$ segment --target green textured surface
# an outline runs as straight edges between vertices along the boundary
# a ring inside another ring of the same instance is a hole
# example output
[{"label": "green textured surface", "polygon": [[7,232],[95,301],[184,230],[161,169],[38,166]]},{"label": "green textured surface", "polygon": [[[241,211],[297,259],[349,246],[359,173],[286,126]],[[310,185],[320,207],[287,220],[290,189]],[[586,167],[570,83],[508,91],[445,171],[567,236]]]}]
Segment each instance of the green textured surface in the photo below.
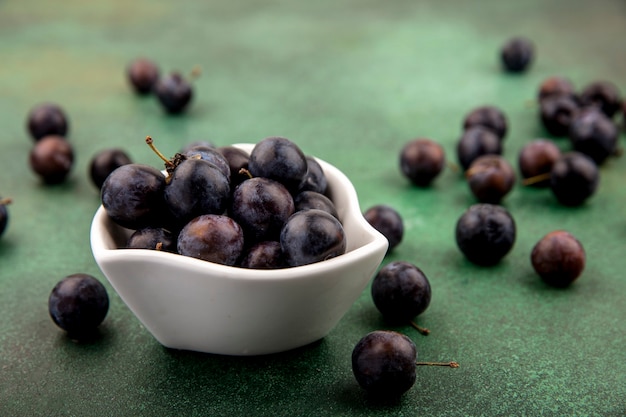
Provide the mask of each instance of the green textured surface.
[{"label": "green textured surface", "polygon": [[[626,92],[626,6],[622,0],[572,1],[393,1],[323,0],[311,2],[276,0],[242,2],[220,1],[0,1],[0,164],[0,194],[14,198],[9,227],[0,241],[0,416],[77,415],[401,415],[449,416],[534,415],[618,416],[626,413],[625,315],[626,161],[617,158],[604,165],[599,192],[583,207],[571,209],[558,206],[548,191],[517,187],[505,202],[517,221],[520,233],[512,253],[495,268],[477,268],[463,259],[452,238],[456,219],[473,200],[460,175],[448,169],[429,190],[413,188],[399,175],[397,160],[400,147],[412,137],[426,136],[441,142],[452,161],[463,115],[477,104],[498,104],[509,116],[511,129],[505,144],[505,157],[514,164],[518,150],[532,138],[544,136],[532,104],[539,82],[554,73],[570,77],[578,87],[596,79],[610,79]],[[356,342],[369,331],[385,327],[366,290],[334,330],[321,342],[284,354],[252,358],[225,357],[167,350],[157,343],[107,284],[112,305],[97,342],[83,345],[69,341],[48,317],[47,298],[56,281],[73,272],[87,272],[105,281],[91,255],[88,238],[90,220],[100,201],[86,174],[90,157],[100,148],[124,146],[136,161],[161,166],[142,140],[151,134],[165,153],[173,153],[190,140],[209,139],[218,145],[256,141],[270,135],[283,135],[300,144],[304,151],[338,166],[353,180],[363,208],[380,203],[392,204],[405,217],[405,241],[384,261],[409,260],[424,269],[433,287],[432,305],[417,321],[433,331],[427,338],[406,327],[397,327],[416,342],[421,360],[457,360],[460,369],[420,368],[417,383],[397,404],[374,404],[365,397],[352,376],[349,357]],[[69,182],[59,186],[43,187],[28,167],[27,156],[32,144],[23,126],[27,112],[36,102],[58,101],[68,112],[77,160]],[[180,117],[166,117],[152,98],[136,98],[123,78],[125,65],[138,54],[154,58],[164,70],[202,67],[204,75],[195,82],[196,98],[188,113]],[[568,290],[547,289],[534,274],[529,262],[530,249],[541,236],[556,228],[568,229],[584,243],[589,260],[583,276]],[[533,38],[538,48],[536,65],[524,76],[504,75],[495,57],[501,42],[518,33]]]}]

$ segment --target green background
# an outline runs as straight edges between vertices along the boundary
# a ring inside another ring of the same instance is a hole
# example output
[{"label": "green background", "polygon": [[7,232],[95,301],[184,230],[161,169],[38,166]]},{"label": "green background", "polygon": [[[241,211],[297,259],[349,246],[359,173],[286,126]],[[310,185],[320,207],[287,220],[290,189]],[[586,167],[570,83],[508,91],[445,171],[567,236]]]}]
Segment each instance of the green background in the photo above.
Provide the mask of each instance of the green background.
[{"label": "green background", "polygon": [[[547,135],[538,122],[535,98],[538,84],[551,74],[568,76],[579,88],[596,79],[611,80],[626,92],[626,5],[622,0],[428,1],[321,0],[317,1],[78,1],[0,0],[0,195],[13,197],[9,225],[0,242],[0,416],[79,415],[415,415],[434,416],[525,415],[618,416],[626,412],[625,314],[626,160],[614,158],[602,166],[599,192],[581,208],[561,208],[548,190],[518,187],[503,202],[517,220],[518,238],[512,251],[497,267],[479,268],[466,261],[454,244],[454,226],[461,213],[474,201],[460,173],[447,169],[429,189],[413,188],[398,172],[398,154],[404,143],[417,136],[440,141],[453,163],[463,116],[476,105],[493,104],[503,108],[511,124],[503,155],[515,166],[518,151],[527,141]],[[368,288],[332,332],[323,340],[295,351],[262,357],[227,357],[169,350],[159,345],[122,302],[96,266],[89,247],[89,223],[100,202],[86,172],[91,158],[101,148],[124,147],[135,161],[161,167],[161,163],[143,142],[150,134],[164,153],[172,154],[190,141],[204,139],[221,146],[280,134],[294,140],[306,152],[336,165],[354,182],[363,209],[382,202],[394,206],[405,219],[405,240],[384,262],[407,259],[425,270],[434,291],[431,306],[416,322],[431,329],[431,336],[422,336],[409,327],[393,327],[414,339],[421,360],[459,361],[460,369],[419,367],[416,385],[396,403],[382,404],[368,400],[353,378],[349,359],[355,343],[369,331],[388,327],[373,305]],[[80,344],[70,341],[48,316],[47,299],[52,288],[63,276],[78,272],[91,273],[106,284],[112,305],[96,342]],[[33,142],[24,128],[29,108],[44,100],[60,103],[68,113],[76,161],[69,180],[59,186],[43,186],[26,163]],[[195,99],[186,115],[165,116],[153,97],[140,98],[131,93],[123,74],[129,61],[138,56],[151,57],[166,71],[177,69],[187,73],[198,64],[204,73],[194,82]],[[566,229],[578,237],[586,249],[588,262],[582,278],[565,291],[548,288],[535,276],[529,261],[530,250],[541,237],[553,229]],[[537,46],[536,62],[527,74],[515,76],[502,73],[497,57],[501,44],[512,35],[528,35]],[[563,149],[570,148],[566,139],[556,139]]]}]

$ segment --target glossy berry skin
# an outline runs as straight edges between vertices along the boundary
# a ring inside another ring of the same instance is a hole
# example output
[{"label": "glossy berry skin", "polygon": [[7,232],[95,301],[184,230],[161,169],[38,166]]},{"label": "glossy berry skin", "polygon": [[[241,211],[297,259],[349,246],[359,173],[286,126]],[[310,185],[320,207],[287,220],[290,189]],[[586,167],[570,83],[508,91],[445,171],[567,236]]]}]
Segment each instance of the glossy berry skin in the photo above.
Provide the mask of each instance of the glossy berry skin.
[{"label": "glossy berry skin", "polygon": [[177,250],[179,254],[204,260],[210,262],[232,266],[236,265],[237,262],[242,253],[244,245],[244,238],[243,231],[239,225],[231,218],[223,215],[207,214],[195,218],[185,225],[185,226],[178,235]]},{"label": "glossy berry skin", "polygon": [[572,122],[577,116],[580,111],[580,107],[574,98],[569,95],[554,95],[545,98],[540,101],[540,119],[547,132],[554,136],[563,137],[568,135]]},{"label": "glossy berry skin", "polygon": [[67,332],[70,337],[77,339],[89,336],[102,322],[105,318],[109,307],[109,299],[106,289],[100,281],[87,274],[78,273],[66,277],[57,283],[50,294],[48,302],[49,314],[56,325]]},{"label": "glossy berry skin", "polygon": [[240,224],[244,231],[249,243],[267,240],[278,240],[282,228],[288,219],[295,212],[295,205],[293,199],[287,189],[280,183],[270,179],[261,177],[255,177],[242,182],[235,190],[233,194],[230,213],[232,218]]},{"label": "glossy berry skin", "polygon": [[43,103],[32,108],[27,117],[27,127],[29,132],[35,141],[37,141],[46,136],[54,135],[64,137],[67,135],[69,126],[67,117],[64,111],[59,105],[51,103]]},{"label": "glossy berry skin", "polygon": [[294,201],[295,211],[298,211],[310,209],[318,209],[326,211],[339,220],[339,217],[334,203],[327,197],[319,192],[311,191],[303,191],[294,196]]},{"label": "glossy berry skin", "polygon": [[509,253],[513,246],[516,238],[516,226],[513,218],[507,210],[500,206],[489,204],[475,204],[468,208],[459,219],[456,225],[456,242],[459,248],[468,260],[478,265],[485,266],[493,265],[499,262],[503,257]]},{"label": "glossy berry skin", "polygon": [[345,253],[346,247],[346,237],[342,224],[334,217],[325,211],[314,209],[294,213],[287,221],[280,234],[280,243],[288,265],[292,267],[323,261]]},{"label": "glossy berry skin", "polygon": [[480,106],[473,109],[465,116],[463,123],[463,129],[466,130],[471,127],[481,126],[490,130],[497,135],[497,136],[501,141],[506,136],[508,128],[508,122],[506,117],[502,110],[494,106],[486,105],[484,106]]},{"label": "glossy berry skin", "polygon": [[146,227],[135,231],[128,239],[126,247],[128,249],[144,249],[157,250],[175,253],[177,251],[176,246],[176,237],[173,233],[166,229],[158,227]]},{"label": "glossy berry skin", "polygon": [[542,238],[533,248],[531,255],[531,262],[534,269],[544,282],[551,286],[564,288],[568,286],[576,280],[581,274],[585,267],[586,257],[585,251],[580,241],[571,234],[562,230],[557,230],[549,233]]},{"label": "glossy berry skin", "polygon": [[89,173],[93,184],[99,189],[101,189],[104,182],[110,173],[121,166],[132,163],[132,160],[124,150],[116,148],[109,149],[105,149],[100,151],[93,156],[89,166]]},{"label": "glossy berry skin", "polygon": [[46,184],[57,184],[65,181],[73,166],[74,160],[73,146],[64,138],[60,136],[46,136],[38,141],[31,150],[29,156],[29,162],[32,169]]},{"label": "glossy berry skin", "polygon": [[172,73],[160,78],[154,86],[154,92],[160,103],[165,111],[170,114],[178,114],[183,112],[189,105],[193,97],[193,90],[191,84],[183,78],[181,74],[176,72]]},{"label": "glossy berry skin", "polygon": [[240,266],[245,268],[254,269],[277,269],[286,267],[285,259],[279,242],[275,241],[263,241],[255,244],[246,251],[241,262]]},{"label": "glossy berry skin", "polygon": [[547,97],[564,95],[573,97],[577,94],[574,86],[572,82],[568,79],[564,77],[560,76],[552,76],[543,80],[540,85],[538,91],[538,100],[540,101]]},{"label": "glossy berry skin", "polygon": [[502,157],[498,155],[485,155],[476,159],[470,166],[465,175],[470,189],[472,193],[479,202],[497,204],[512,190],[516,179],[514,170],[510,164]]},{"label": "glossy berry skin", "polygon": [[109,175],[103,184],[101,191],[102,204],[108,215],[114,222],[126,228],[135,230],[150,226],[157,226],[163,224],[164,208],[163,194],[165,186],[165,177],[161,172],[151,166],[132,163],[119,167]]},{"label": "glossy berry skin", "polygon": [[442,146],[433,140],[425,138],[417,138],[405,144],[400,153],[400,159],[399,163],[402,174],[414,184],[418,186],[428,186],[442,171],[445,164],[445,153]]},{"label": "glossy berry skin", "polygon": [[242,172],[242,170],[247,170],[248,166],[249,154],[239,148],[232,146],[226,146],[217,148],[219,152],[223,155],[229,165],[230,173],[230,179],[231,187],[233,188],[245,180],[249,179],[249,176]]},{"label": "glossy berry skin", "polygon": [[298,187],[298,192],[309,191],[313,191],[325,195],[327,192],[328,185],[326,176],[320,164],[312,156],[305,156],[307,164],[307,171],[302,181]]},{"label": "glossy berry skin", "polygon": [[500,51],[500,57],[503,67],[507,72],[516,73],[520,73],[526,71],[533,61],[535,50],[533,43],[528,39],[521,37],[516,37],[507,41],[502,47]]},{"label": "glossy berry skin", "polygon": [[430,283],[423,271],[411,263],[402,261],[395,261],[388,264],[379,271],[372,282],[371,293],[374,304],[386,320],[397,323],[407,323],[415,317],[422,313],[428,308],[432,296]]},{"label": "glossy berry skin", "polygon": [[579,152],[568,152],[561,157],[554,165],[551,172],[550,181],[550,186],[553,194],[561,204],[568,206],[580,206],[595,193],[599,182],[599,171],[597,166],[591,158]]},{"label": "glossy berry skin", "polygon": [[619,130],[614,122],[597,109],[588,108],[572,120],[569,131],[569,137],[574,150],[585,154],[595,161],[596,164],[601,165],[607,158],[615,153],[619,135]]},{"label": "glossy berry skin", "polygon": [[221,152],[219,152],[216,148],[203,145],[189,146],[183,154],[190,159],[201,159],[217,166],[224,175],[230,182],[231,170],[228,162]]},{"label": "glossy berry skin", "polygon": [[364,213],[364,217],[368,223],[384,236],[388,241],[388,247],[387,252],[389,252],[399,245],[402,240],[404,232],[404,224],[401,215],[393,207],[386,205],[376,205],[367,209]]},{"label": "glossy berry skin", "polygon": [[[518,165],[522,178],[526,179],[533,178],[550,173],[554,164],[561,156],[561,151],[554,142],[544,139],[537,139],[525,145],[520,151],[518,158]],[[531,185],[539,187],[545,187],[549,185],[549,178],[539,181],[533,181]]]},{"label": "glossy berry skin", "polygon": [[596,81],[584,87],[580,95],[580,99],[583,106],[592,106],[598,109],[609,118],[611,118],[620,110],[622,103],[621,93],[615,84],[607,81]]},{"label": "glossy berry skin", "polygon": [[152,92],[154,86],[159,78],[160,72],[159,68],[152,60],[142,57],[131,62],[127,68],[127,77],[131,86],[137,94],[144,95]]},{"label": "glossy berry skin", "polygon": [[256,144],[250,154],[248,165],[248,169],[253,177],[265,177],[280,182],[291,192],[296,192],[307,174],[308,164],[305,156],[300,148],[293,142],[288,139],[280,137],[270,137],[262,140]]},{"label": "glossy berry skin", "polygon": [[165,205],[178,225],[183,225],[192,219],[203,214],[223,214],[230,203],[230,186],[228,178],[217,166],[201,159],[186,159],[175,168],[164,190],[163,195]]},{"label": "glossy berry skin", "polygon": [[406,336],[397,332],[385,330],[378,330],[369,333],[359,340],[353,350],[351,358],[353,374],[359,385],[370,395],[381,398],[398,398],[414,385],[416,378],[416,369],[417,351],[414,343]]},{"label": "glossy berry skin", "polygon": [[471,127],[464,131],[457,144],[457,155],[459,163],[464,171],[468,169],[472,162],[477,158],[483,155],[493,154],[498,155],[502,154],[502,144],[499,138],[492,131],[480,126]]}]

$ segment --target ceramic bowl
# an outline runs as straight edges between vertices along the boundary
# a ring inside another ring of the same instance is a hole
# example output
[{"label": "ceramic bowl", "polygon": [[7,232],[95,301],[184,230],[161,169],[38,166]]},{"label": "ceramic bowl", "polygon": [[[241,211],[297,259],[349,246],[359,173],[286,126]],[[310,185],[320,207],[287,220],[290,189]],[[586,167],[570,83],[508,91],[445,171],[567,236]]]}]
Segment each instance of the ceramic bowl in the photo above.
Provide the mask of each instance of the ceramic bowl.
[{"label": "ceramic bowl", "polygon": [[[347,177],[335,167],[318,159],[327,177],[330,196],[334,202],[346,233],[347,249],[345,254],[325,261],[303,266],[274,270],[254,270],[222,265],[176,254],[143,249],[121,249],[132,232],[117,225],[109,219],[103,207],[98,209],[92,221],[90,237],[93,256],[105,276],[124,302],[153,336],[163,345],[170,348],[229,355],[257,355],[281,352],[306,345],[325,337],[346,313],[373,277],[386,252],[388,244],[386,238],[369,225],[362,214],[354,187]],[[254,144],[235,145],[249,152]]]}]

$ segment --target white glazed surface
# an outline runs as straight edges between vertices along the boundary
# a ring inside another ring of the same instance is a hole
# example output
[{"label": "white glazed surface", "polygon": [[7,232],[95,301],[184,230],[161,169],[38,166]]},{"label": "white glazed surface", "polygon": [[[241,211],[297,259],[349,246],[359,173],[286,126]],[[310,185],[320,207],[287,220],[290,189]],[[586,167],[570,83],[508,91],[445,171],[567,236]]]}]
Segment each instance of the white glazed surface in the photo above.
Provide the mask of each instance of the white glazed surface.
[{"label": "white glazed surface", "polygon": [[[175,254],[142,249],[118,249],[132,232],[115,225],[108,217],[103,207],[99,208],[93,219],[90,236],[93,255],[103,273],[124,302],[154,337],[165,347],[228,355],[257,355],[281,352],[309,344],[326,336],[345,314],[364,289],[380,264],[387,250],[387,240],[367,223],[362,215],[355,190],[348,178],[335,167],[318,159],[328,180],[330,193],[346,231],[347,253],[332,259],[310,265],[276,270],[254,270],[225,266]],[[255,146],[249,143],[236,145],[248,152]]]}]

